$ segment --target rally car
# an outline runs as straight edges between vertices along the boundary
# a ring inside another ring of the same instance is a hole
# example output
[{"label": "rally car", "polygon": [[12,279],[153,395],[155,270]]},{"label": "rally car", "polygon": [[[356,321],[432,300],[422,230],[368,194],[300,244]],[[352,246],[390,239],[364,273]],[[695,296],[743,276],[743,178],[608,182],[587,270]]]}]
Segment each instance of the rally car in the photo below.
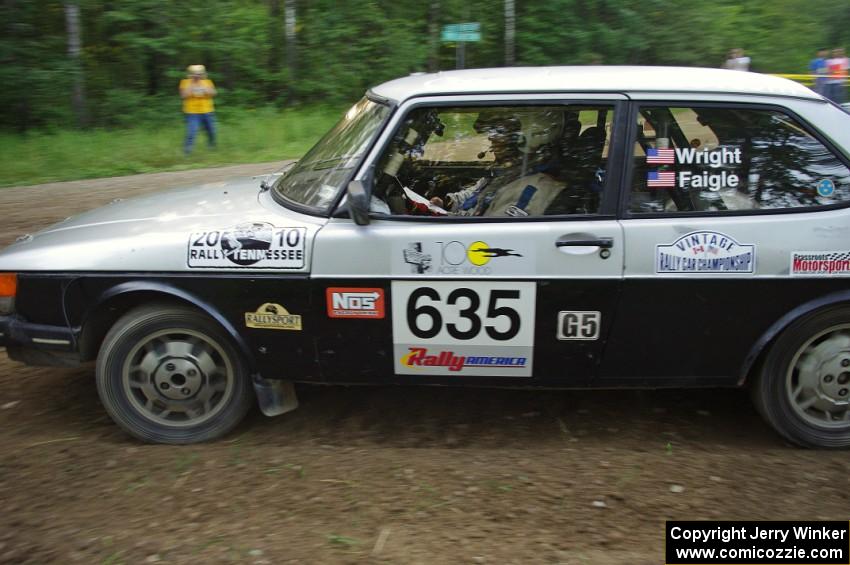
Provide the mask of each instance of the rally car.
[{"label": "rally car", "polygon": [[784,438],[803,446],[847,447],[850,438],[850,115],[805,87],[783,79],[751,73],[695,68],[555,67],[455,71],[406,77],[372,88],[298,163],[275,175],[217,186],[187,188],[120,202],[61,222],[35,235],[25,235],[0,254],[0,341],[11,358],[27,363],[65,365],[95,360],[98,392],[106,411],[127,432],[148,442],[187,443],[219,438],[239,422],[256,398],[265,414],[279,414],[297,406],[293,383],[368,383],[570,388],[750,386],[760,412]]}]

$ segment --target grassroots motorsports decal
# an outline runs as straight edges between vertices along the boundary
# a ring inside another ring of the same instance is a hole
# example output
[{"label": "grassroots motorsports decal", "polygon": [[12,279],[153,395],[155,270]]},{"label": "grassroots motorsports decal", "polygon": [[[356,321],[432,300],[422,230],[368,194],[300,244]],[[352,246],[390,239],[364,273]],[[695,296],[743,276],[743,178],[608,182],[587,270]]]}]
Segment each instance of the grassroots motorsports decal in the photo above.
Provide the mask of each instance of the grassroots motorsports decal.
[{"label": "grassroots motorsports decal", "polygon": [[287,330],[301,331],[302,327],[301,316],[290,314],[285,307],[275,303],[265,303],[258,308],[256,312],[249,312],[245,313],[245,323],[247,327],[258,329]]},{"label": "grassroots motorsports decal", "polygon": [[[646,151],[646,164],[659,166],[663,168],[647,172],[647,188],[658,188],[703,189],[714,192],[723,189],[734,189],[740,186],[741,180],[738,174],[725,170],[715,170],[723,167],[727,168],[742,165],[742,154],[740,148],[720,147],[713,150],[692,148],[656,149],[651,148]],[[663,169],[673,165],[705,167],[709,169],[696,172],[689,170],[680,170],[676,172]]]},{"label": "grassroots motorsports decal", "polygon": [[656,245],[656,273],[682,273],[693,274],[716,273],[754,273],[756,250],[754,245],[740,244],[728,235],[712,231],[697,231],[685,235],[668,245]]},{"label": "grassroots motorsports decal", "polygon": [[193,268],[254,268],[277,269],[301,269],[305,263],[305,251],[306,227],[276,227],[266,222],[248,222],[229,228],[194,232],[190,235],[188,245],[188,267]]},{"label": "grassroots motorsports decal", "polygon": [[397,254],[393,262],[393,273],[398,275],[413,274],[477,276],[523,274],[531,271],[529,252],[516,249],[517,245],[509,245],[502,243],[480,241],[466,242],[455,240],[426,242],[419,241],[405,243]]},{"label": "grassroots motorsports decal", "polygon": [[792,252],[791,257],[790,274],[800,276],[825,276],[850,275],[850,252],[846,251],[839,252]]},{"label": "grassroots motorsports decal", "polygon": [[383,319],[385,315],[384,291],[380,288],[367,288],[353,287],[349,288],[331,287],[326,289],[327,314],[329,318],[352,318]]}]

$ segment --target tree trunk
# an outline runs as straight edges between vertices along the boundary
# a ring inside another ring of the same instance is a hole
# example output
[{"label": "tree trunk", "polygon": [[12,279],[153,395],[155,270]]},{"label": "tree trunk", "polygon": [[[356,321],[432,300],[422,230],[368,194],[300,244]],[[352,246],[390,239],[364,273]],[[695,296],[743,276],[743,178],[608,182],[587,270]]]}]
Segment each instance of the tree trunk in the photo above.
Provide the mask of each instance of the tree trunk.
[{"label": "tree trunk", "polygon": [[437,72],[439,68],[440,27],[440,0],[431,0],[429,5],[428,22],[429,49],[428,52],[428,72]]},{"label": "tree trunk", "polygon": [[73,76],[72,95],[72,106],[78,127],[84,127],[88,124],[86,105],[85,86],[81,63],[81,37],[79,4],[75,2],[65,2],[64,7],[66,22],[68,53]]},{"label": "tree trunk", "polygon": [[505,0],[504,5],[505,31],[505,66],[513,66],[515,63],[515,4],[514,0]]},{"label": "tree trunk", "polygon": [[286,66],[287,64],[288,78],[287,89],[289,93],[289,98],[292,99],[295,90],[293,86],[296,76],[297,55],[296,36],[296,0],[285,0],[284,14],[285,20]]}]

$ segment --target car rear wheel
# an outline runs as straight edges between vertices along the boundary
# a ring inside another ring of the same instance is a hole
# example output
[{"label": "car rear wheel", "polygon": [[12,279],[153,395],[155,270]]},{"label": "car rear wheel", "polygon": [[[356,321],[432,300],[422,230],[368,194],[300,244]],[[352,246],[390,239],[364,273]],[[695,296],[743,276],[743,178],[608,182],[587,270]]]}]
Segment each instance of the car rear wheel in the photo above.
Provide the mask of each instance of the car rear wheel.
[{"label": "car rear wheel", "polygon": [[782,333],[771,348],[754,385],[754,397],[758,408],[767,421],[781,434],[792,442],[809,447],[837,448],[850,446],[850,307],[841,307],[813,314],[795,322]]},{"label": "car rear wheel", "polygon": [[117,424],[134,436],[144,441],[177,444],[193,443],[214,439],[226,434],[241,421],[250,407],[252,397],[251,384],[243,361],[227,334],[209,317],[192,308],[162,305],[149,305],[132,310],[117,321],[106,336],[98,356],[96,374],[99,396],[108,413]]}]

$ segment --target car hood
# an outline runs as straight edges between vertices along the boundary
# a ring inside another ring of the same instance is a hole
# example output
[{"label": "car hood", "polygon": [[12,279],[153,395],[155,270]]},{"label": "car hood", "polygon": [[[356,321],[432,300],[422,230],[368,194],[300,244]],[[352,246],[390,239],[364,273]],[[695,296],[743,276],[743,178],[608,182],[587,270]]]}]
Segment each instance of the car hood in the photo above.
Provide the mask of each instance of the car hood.
[{"label": "car hood", "polygon": [[[67,219],[30,236],[26,236],[0,252],[0,271],[24,272],[29,271],[188,271],[187,251],[190,235],[215,230],[223,231],[240,226],[263,226],[267,228],[302,228],[308,254],[313,235],[327,220],[291,211],[273,201],[269,192],[260,192],[258,180],[250,178],[171,190],[114,202],[105,206]],[[251,266],[233,264],[233,270],[252,270]],[[304,267],[292,270],[308,270],[308,259]],[[215,270],[229,270],[227,265]]]},{"label": "car hood", "polygon": [[220,182],[163,191],[128,199],[118,199],[107,205],[66,219],[43,230],[41,234],[60,231],[111,225],[120,230],[125,228],[121,224],[140,222],[155,224],[178,222],[194,222],[206,218],[248,214],[254,213],[258,207],[259,181],[250,178],[227,182]]}]

